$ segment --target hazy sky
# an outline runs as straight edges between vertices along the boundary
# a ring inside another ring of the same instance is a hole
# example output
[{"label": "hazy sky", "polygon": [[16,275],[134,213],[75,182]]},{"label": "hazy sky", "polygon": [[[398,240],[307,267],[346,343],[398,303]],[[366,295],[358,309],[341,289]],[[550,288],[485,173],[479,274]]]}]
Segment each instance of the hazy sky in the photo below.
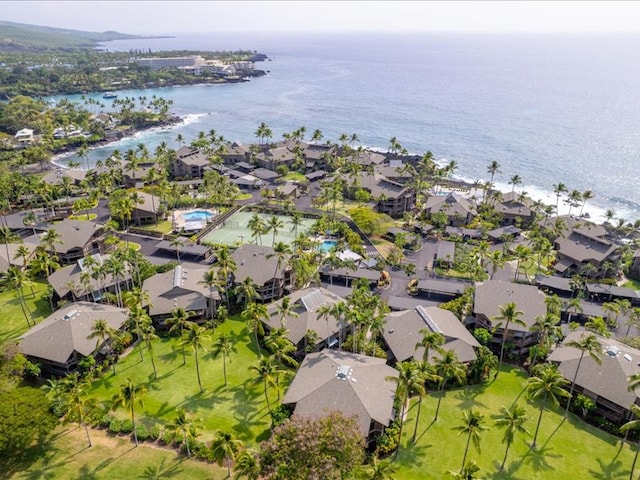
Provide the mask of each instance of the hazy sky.
[{"label": "hazy sky", "polygon": [[640,31],[640,2],[558,1],[487,2],[479,1],[394,1],[299,1],[111,1],[1,1],[0,6],[0,19],[23,23],[95,31],[115,30],[135,34],[152,34],[194,32],[237,31],[389,31],[434,32],[438,31],[461,32],[585,32]]}]

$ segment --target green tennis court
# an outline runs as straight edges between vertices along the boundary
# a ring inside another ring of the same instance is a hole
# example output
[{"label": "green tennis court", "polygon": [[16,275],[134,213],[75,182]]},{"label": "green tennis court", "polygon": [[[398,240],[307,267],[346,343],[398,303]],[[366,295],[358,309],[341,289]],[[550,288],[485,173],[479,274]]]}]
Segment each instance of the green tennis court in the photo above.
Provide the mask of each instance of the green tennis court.
[{"label": "green tennis court", "polygon": [[[202,241],[206,243],[216,244],[233,245],[238,242],[247,243],[252,243],[256,242],[260,245],[260,239],[252,238],[252,231],[248,226],[250,219],[256,214],[253,212],[237,212],[223,223],[223,224],[205,236]],[[258,215],[266,226],[272,217],[275,217],[282,222],[283,227],[277,230],[275,237],[275,242],[281,241],[287,244],[291,244],[295,238],[295,231],[290,217],[285,215],[276,215],[260,213]],[[307,233],[316,220],[305,217],[297,229],[297,233]],[[269,231],[261,236],[262,245],[271,246],[273,239],[273,232]]]}]

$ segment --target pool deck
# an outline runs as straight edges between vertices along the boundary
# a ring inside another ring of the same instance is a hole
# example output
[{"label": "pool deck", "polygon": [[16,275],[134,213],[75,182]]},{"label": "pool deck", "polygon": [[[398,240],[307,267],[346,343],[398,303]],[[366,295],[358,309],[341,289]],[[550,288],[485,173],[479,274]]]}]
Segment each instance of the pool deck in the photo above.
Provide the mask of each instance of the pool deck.
[{"label": "pool deck", "polygon": [[185,219],[185,215],[194,212],[206,212],[211,214],[210,220],[214,218],[219,214],[215,210],[201,209],[174,210],[172,218],[172,225],[174,226],[174,230],[181,231],[179,230],[188,231],[198,231],[204,228],[207,224],[209,220],[199,220],[189,221]]}]

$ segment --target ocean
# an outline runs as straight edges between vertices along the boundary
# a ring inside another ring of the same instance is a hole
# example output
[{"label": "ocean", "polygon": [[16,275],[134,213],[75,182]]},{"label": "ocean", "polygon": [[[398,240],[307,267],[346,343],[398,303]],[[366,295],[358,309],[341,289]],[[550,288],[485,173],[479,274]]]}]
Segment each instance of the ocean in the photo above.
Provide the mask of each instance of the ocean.
[{"label": "ocean", "polygon": [[93,149],[89,162],[105,159],[115,147],[123,152],[144,141],[151,152],[162,141],[177,148],[176,136],[181,133],[188,143],[201,131],[215,130],[227,139],[249,143],[258,141],[254,133],[262,121],[272,129],[275,140],[303,125],[308,134],[320,128],[325,138],[336,142],[342,133],[358,135],[357,144],[386,151],[393,136],[411,153],[422,154],[430,150],[439,162],[457,162],[456,177],[467,181],[488,180],[487,166],[495,159],[502,167],[495,179],[498,188],[510,192],[509,178],[519,174],[524,184],[515,188],[555,206],[554,185],[562,182],[571,190],[592,190],[596,197],[588,202],[585,211],[598,221],[608,208],[629,222],[640,218],[640,185],[635,174],[640,164],[640,36],[604,34],[538,35],[438,34],[331,34],[183,34],[167,39],[144,39],[109,42],[102,47],[115,51],[187,49],[210,50],[255,50],[270,57],[256,66],[269,74],[246,83],[162,88],[138,91],[116,91],[121,96],[160,96],[174,101],[173,112],[186,118],[185,122],[169,129],[144,132],[110,146]]}]

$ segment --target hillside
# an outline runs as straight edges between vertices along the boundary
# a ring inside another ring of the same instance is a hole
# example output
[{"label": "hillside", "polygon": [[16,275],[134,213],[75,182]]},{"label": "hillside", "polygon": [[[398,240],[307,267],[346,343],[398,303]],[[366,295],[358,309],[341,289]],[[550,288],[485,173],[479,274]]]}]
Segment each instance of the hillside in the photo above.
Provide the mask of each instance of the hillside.
[{"label": "hillside", "polygon": [[103,32],[92,32],[40,26],[10,22],[0,20],[0,51],[23,52],[37,52],[57,50],[75,50],[85,48],[93,48],[99,43],[113,40],[135,38],[144,38],[140,36],[111,31]]}]

